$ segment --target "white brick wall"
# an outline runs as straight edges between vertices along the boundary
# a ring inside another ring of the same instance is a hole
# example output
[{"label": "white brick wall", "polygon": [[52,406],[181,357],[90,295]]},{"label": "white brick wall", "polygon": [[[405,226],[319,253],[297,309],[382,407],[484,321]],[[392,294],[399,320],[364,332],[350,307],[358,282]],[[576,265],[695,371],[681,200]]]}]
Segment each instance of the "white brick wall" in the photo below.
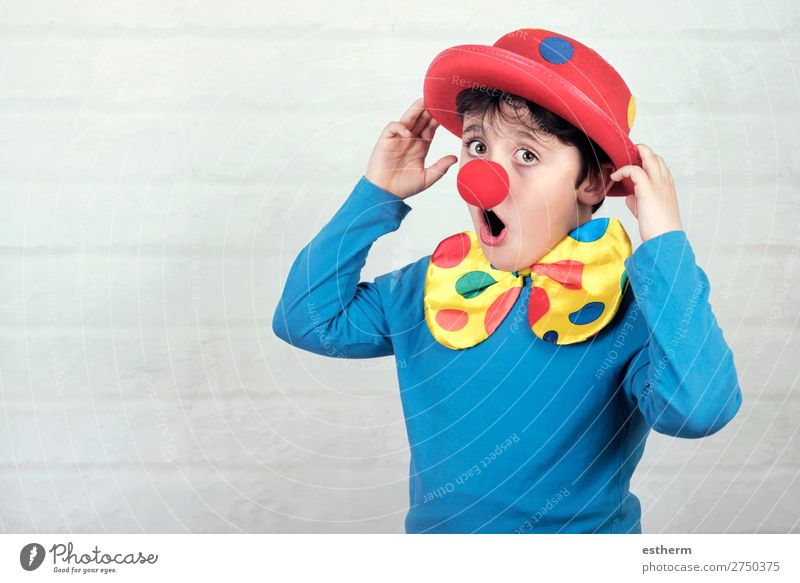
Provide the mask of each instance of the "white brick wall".
[{"label": "white brick wall", "polygon": [[[334,212],[362,173],[378,131],[420,95],[423,75],[434,54],[455,43],[491,43],[504,33],[525,26],[557,29],[594,47],[622,72],[636,97],[639,111],[632,136],[664,155],[676,178],[685,223],[701,264],[711,277],[713,307],[733,348],[746,399],[738,417],[719,434],[697,442],[652,435],[632,488],[643,499],[645,532],[800,532],[800,395],[797,380],[800,230],[800,168],[798,74],[800,8],[792,0],[649,3],[638,1],[493,3],[479,2],[330,3],[234,1],[170,2],[12,1],[0,5],[0,201],[2,208],[0,290],[0,532],[70,532],[401,532],[407,497],[407,443],[391,359],[341,362],[299,352],[272,337],[270,319],[287,270],[296,253]],[[450,176],[411,203],[415,210],[400,229],[376,243],[363,276],[368,279],[429,253],[442,236],[470,226]],[[606,202],[603,213],[621,217],[631,234],[639,233],[622,200]],[[431,156],[452,152],[456,139],[441,134]]]}]

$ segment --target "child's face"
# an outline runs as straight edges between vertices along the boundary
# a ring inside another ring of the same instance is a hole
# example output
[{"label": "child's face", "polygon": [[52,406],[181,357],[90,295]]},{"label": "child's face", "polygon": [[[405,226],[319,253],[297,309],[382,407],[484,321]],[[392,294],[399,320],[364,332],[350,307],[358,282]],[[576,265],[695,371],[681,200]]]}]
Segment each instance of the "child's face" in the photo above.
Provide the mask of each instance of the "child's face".
[{"label": "child's face", "polygon": [[576,189],[574,185],[580,169],[580,154],[576,146],[564,144],[553,135],[539,130],[534,134],[529,127],[519,122],[514,122],[516,115],[512,112],[510,116],[487,116],[484,120],[468,115],[464,116],[463,144],[460,166],[479,158],[498,163],[505,169],[509,177],[509,195],[500,203],[491,209],[505,225],[506,232],[498,237],[499,242],[485,241],[481,231],[486,232],[488,224],[483,210],[474,205],[467,205],[485,256],[495,268],[507,271],[515,271],[531,266],[574,228],[591,219],[591,206],[603,199],[612,182],[607,176],[614,169],[604,166],[601,176],[588,178]]}]

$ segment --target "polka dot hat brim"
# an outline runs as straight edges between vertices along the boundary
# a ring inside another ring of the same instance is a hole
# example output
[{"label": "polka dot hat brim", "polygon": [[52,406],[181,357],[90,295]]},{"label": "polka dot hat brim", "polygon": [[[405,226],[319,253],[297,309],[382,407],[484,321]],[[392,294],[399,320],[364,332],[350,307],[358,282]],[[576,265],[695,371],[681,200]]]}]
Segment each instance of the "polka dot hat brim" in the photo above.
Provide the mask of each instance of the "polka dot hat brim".
[{"label": "polka dot hat brim", "polygon": [[[628,136],[635,117],[635,100],[620,74],[598,54],[581,43],[564,35],[541,29],[521,29],[502,36],[494,45],[459,45],[445,50],[435,57],[425,76],[423,95],[425,107],[441,125],[456,136],[461,137],[462,123],[456,112],[456,97],[462,91],[469,88],[510,93],[530,100],[556,113],[586,133],[607,153],[616,169],[631,164],[642,165],[638,149]],[[626,178],[612,187],[609,196],[624,196],[634,193],[633,181]]]}]

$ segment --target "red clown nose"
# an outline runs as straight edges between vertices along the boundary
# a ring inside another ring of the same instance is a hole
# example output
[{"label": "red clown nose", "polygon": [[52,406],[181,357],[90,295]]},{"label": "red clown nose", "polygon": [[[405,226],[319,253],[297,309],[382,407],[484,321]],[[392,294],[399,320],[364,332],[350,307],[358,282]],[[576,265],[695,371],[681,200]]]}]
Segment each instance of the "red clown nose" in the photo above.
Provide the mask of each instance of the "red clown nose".
[{"label": "red clown nose", "polygon": [[505,199],[509,191],[509,178],[505,170],[500,164],[487,160],[475,159],[462,166],[457,175],[457,188],[462,198],[468,203],[484,209],[489,209],[496,206]]}]

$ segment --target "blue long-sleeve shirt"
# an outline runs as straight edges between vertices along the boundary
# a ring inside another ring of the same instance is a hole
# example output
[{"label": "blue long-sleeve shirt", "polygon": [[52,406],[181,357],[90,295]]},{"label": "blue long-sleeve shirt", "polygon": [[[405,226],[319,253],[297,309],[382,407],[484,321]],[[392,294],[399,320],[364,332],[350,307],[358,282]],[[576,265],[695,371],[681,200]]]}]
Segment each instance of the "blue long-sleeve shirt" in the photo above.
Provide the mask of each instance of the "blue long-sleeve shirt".
[{"label": "blue long-sleeve shirt", "polygon": [[525,327],[531,280],[525,276],[522,292],[504,320],[488,339],[466,350],[453,350],[435,342],[425,322],[423,307],[424,282],[430,255],[367,282],[359,279],[371,245],[381,236],[397,229],[412,207],[398,197],[361,177],[341,208],[294,260],[272,321],[275,334],[295,347],[330,357],[361,358],[395,356],[410,449],[409,488],[410,505],[405,522],[406,533],[640,533],[640,500],[629,490],[630,478],[642,455],[649,430],[685,438],[698,438],[718,432],[739,410],[742,398],[733,357],[708,301],[709,282],[682,230],[669,231],[642,243],[624,263],[630,282],[615,318],[594,338],[571,345],[555,345],[541,340]]}]

